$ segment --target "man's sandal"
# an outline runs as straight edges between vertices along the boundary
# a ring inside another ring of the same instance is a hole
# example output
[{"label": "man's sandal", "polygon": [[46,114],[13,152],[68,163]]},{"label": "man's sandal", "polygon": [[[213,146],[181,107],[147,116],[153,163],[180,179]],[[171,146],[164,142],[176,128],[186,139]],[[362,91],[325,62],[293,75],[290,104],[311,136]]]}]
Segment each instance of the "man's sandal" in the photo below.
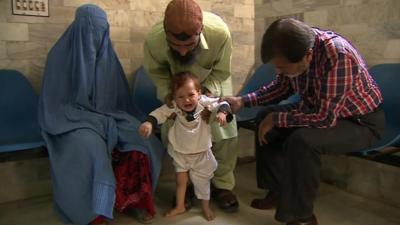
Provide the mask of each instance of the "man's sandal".
[{"label": "man's sandal", "polygon": [[238,211],[239,206],[239,202],[238,202],[236,197],[233,193],[232,191],[223,189],[214,188],[212,191],[212,198],[216,201],[218,205],[224,212],[233,213]]}]

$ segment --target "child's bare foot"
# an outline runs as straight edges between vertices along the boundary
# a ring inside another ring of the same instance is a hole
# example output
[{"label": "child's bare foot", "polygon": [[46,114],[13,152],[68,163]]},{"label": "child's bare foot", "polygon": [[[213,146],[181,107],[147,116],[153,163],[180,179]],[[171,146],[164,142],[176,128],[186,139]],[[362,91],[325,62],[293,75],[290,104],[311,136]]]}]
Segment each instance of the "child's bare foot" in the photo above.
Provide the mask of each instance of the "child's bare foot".
[{"label": "child's bare foot", "polygon": [[215,219],[215,215],[213,211],[208,207],[207,208],[203,208],[202,211],[203,211],[203,215],[207,221],[210,221]]},{"label": "child's bare foot", "polygon": [[171,209],[165,213],[164,214],[165,217],[170,217],[175,216],[181,214],[182,214],[186,211],[185,207],[176,207]]}]

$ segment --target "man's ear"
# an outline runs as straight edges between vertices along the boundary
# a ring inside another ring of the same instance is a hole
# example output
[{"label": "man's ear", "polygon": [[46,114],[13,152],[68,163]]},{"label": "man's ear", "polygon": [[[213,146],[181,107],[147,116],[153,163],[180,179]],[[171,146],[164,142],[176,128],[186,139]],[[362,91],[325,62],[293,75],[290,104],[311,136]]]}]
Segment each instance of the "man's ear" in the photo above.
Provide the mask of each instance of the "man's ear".
[{"label": "man's ear", "polygon": [[306,53],[306,62],[309,64],[311,62],[313,54],[313,51],[311,47]]}]

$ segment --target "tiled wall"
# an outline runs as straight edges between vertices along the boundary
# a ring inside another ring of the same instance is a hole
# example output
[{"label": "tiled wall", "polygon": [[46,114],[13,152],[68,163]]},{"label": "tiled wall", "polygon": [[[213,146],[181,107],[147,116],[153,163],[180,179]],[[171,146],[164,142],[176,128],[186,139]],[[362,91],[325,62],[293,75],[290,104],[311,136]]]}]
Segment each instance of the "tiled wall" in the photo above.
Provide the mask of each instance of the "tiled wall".
[{"label": "tiled wall", "polygon": [[400,208],[400,191],[399,193],[400,183],[398,179],[400,175],[400,168],[393,166],[359,158],[340,155],[324,155],[322,158],[322,168],[321,175],[323,180],[351,193],[358,195]]},{"label": "tiled wall", "polygon": [[[341,34],[351,40],[354,45],[359,49],[370,66],[382,63],[400,63],[400,0],[255,0],[255,24],[256,48],[259,49],[261,39],[265,28],[277,18],[286,17],[294,17],[303,21],[312,26],[333,30]],[[256,50],[255,54],[257,65],[260,61],[259,50]]]},{"label": "tiled wall", "polygon": [[[32,83],[38,92],[41,85],[41,79],[47,53],[67,27],[73,21],[75,9],[83,3],[94,3],[106,10],[111,26],[111,38],[129,80],[134,72],[140,65],[143,57],[142,51],[144,39],[151,26],[158,21],[162,19],[164,10],[169,0],[94,0],[90,1],[80,0],[50,0],[50,17],[15,16],[11,14],[11,0],[0,0],[0,68],[17,69],[24,73]],[[234,90],[237,90],[254,63],[254,0],[198,0],[203,10],[215,12],[223,18],[231,29],[234,44],[233,67]]]}]

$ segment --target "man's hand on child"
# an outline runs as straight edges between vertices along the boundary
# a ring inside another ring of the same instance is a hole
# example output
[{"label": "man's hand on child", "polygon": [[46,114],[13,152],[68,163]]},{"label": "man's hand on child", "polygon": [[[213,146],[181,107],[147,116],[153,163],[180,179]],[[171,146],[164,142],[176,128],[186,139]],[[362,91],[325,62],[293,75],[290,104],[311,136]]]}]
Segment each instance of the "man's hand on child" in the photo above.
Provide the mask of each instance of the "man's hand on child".
[{"label": "man's hand on child", "polygon": [[166,105],[170,108],[173,108],[173,98],[171,93],[170,93],[166,95],[164,101]]},{"label": "man's hand on child", "polygon": [[232,112],[236,113],[237,112],[242,108],[243,108],[244,104],[242,97],[228,96],[224,96],[226,97],[221,97],[219,101],[220,102],[224,101],[228,102],[232,110]]},{"label": "man's hand on child", "polygon": [[209,122],[209,118],[210,120],[211,114],[212,112],[210,111],[208,106],[206,107],[205,107],[201,113],[201,118],[208,124]]},{"label": "man's hand on child", "polygon": [[226,125],[227,124],[226,117],[226,113],[224,112],[221,112],[217,113],[217,114],[215,118],[215,120],[221,127]]},{"label": "man's hand on child", "polygon": [[139,128],[139,133],[143,138],[147,138],[151,135],[152,131],[152,124],[149,122],[144,122],[144,124],[143,122]]}]

